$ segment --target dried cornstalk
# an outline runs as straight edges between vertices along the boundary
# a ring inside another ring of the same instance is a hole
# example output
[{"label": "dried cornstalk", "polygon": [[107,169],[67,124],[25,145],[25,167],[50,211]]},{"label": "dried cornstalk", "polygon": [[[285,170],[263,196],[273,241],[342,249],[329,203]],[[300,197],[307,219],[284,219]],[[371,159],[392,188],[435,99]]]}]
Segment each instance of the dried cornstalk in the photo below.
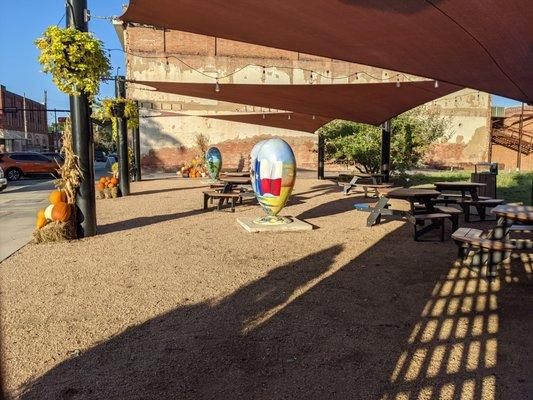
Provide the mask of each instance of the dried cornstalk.
[{"label": "dried cornstalk", "polygon": [[80,184],[81,180],[81,170],[78,164],[78,157],[74,153],[72,145],[72,134],[70,118],[67,118],[64,129],[62,146],[60,151],[64,158],[64,163],[60,166],[59,171],[60,177],[54,181],[55,186],[60,190],[62,190],[66,193],[67,199],[67,203],[72,204],[76,204],[76,191]]}]

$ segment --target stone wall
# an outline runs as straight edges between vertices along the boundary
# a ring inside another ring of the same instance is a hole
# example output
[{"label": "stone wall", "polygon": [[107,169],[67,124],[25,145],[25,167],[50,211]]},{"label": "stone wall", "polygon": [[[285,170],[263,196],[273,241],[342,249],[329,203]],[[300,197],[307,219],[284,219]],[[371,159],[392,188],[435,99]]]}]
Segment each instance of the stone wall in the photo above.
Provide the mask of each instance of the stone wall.
[{"label": "stone wall", "polygon": [[[356,83],[396,81],[399,74],[381,69],[288,51],[247,44],[206,36],[142,26],[128,25],[124,32],[127,78],[137,80],[160,80],[188,82],[205,82],[214,83],[214,79],[202,75],[220,76],[219,84],[230,83],[305,84]],[[210,143],[224,147],[225,167],[235,167],[241,154],[246,153],[251,145],[265,135],[278,135],[298,147],[294,149],[299,166],[316,168],[316,138],[314,134],[190,116],[142,118],[140,127],[143,161],[144,168],[173,170],[182,162],[188,162],[194,152],[195,135],[204,134],[209,137]],[[470,163],[486,160],[488,147],[488,135],[490,98],[488,94],[466,89],[435,102],[434,106],[450,119],[449,139],[445,142],[436,144],[428,158],[428,162],[447,165]],[[257,108],[243,105],[147,91],[135,84],[128,84],[128,97],[145,102],[156,102],[165,108],[190,114],[258,112]],[[224,75],[239,70],[228,78]],[[148,109],[140,112],[151,114]],[[422,79],[410,76],[411,80]]]}]

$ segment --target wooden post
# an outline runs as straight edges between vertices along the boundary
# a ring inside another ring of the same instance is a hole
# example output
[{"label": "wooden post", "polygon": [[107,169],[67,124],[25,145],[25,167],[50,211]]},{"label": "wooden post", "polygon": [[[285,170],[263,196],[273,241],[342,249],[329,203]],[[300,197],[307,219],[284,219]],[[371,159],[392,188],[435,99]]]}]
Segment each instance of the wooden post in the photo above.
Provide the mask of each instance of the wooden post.
[{"label": "wooden post", "polygon": [[[93,134],[90,117],[91,113],[88,97],[84,92],[78,96],[70,96],[70,110],[71,117],[73,149],[78,158],[78,161],[81,172],[81,181],[77,192],[76,201],[76,208],[77,236],[81,238],[95,235],[97,226],[96,219],[95,190],[94,167],[94,149]],[[88,32],[87,4],[87,0],[67,0],[66,5],[67,27],[71,27],[84,32]]]}]

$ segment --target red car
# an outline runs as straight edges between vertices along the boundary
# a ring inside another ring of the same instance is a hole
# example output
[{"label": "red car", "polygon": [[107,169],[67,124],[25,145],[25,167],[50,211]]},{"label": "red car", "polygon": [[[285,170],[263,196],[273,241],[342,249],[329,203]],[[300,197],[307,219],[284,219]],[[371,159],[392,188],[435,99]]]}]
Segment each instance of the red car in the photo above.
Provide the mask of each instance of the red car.
[{"label": "red car", "polygon": [[4,171],[6,178],[10,181],[14,181],[18,180],[23,176],[34,174],[52,174],[53,176],[57,176],[57,171],[61,162],[36,152],[14,152],[10,153],[0,153],[0,165]]}]

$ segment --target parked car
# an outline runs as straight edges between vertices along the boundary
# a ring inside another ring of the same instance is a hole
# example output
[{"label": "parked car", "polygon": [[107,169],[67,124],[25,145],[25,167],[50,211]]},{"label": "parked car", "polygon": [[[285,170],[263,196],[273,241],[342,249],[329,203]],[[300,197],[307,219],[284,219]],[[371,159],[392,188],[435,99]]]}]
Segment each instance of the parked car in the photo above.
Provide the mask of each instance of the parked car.
[{"label": "parked car", "polygon": [[7,179],[5,178],[3,169],[0,166],[0,191],[3,191],[7,186]]},{"label": "parked car", "polygon": [[107,157],[105,152],[101,150],[95,150],[94,153],[95,161],[101,162],[105,162],[107,161]]},{"label": "parked car", "polygon": [[12,181],[18,180],[23,176],[35,174],[46,174],[48,173],[57,176],[57,171],[58,167],[56,161],[42,154],[34,152],[14,152],[10,153],[4,153],[0,154],[0,165],[3,169],[7,180]]},{"label": "parked car", "polygon": [[40,153],[43,155],[47,156],[47,157],[57,161],[57,163],[61,165],[62,164],[64,163],[64,158],[60,153],[52,152],[46,152],[44,153]]}]

